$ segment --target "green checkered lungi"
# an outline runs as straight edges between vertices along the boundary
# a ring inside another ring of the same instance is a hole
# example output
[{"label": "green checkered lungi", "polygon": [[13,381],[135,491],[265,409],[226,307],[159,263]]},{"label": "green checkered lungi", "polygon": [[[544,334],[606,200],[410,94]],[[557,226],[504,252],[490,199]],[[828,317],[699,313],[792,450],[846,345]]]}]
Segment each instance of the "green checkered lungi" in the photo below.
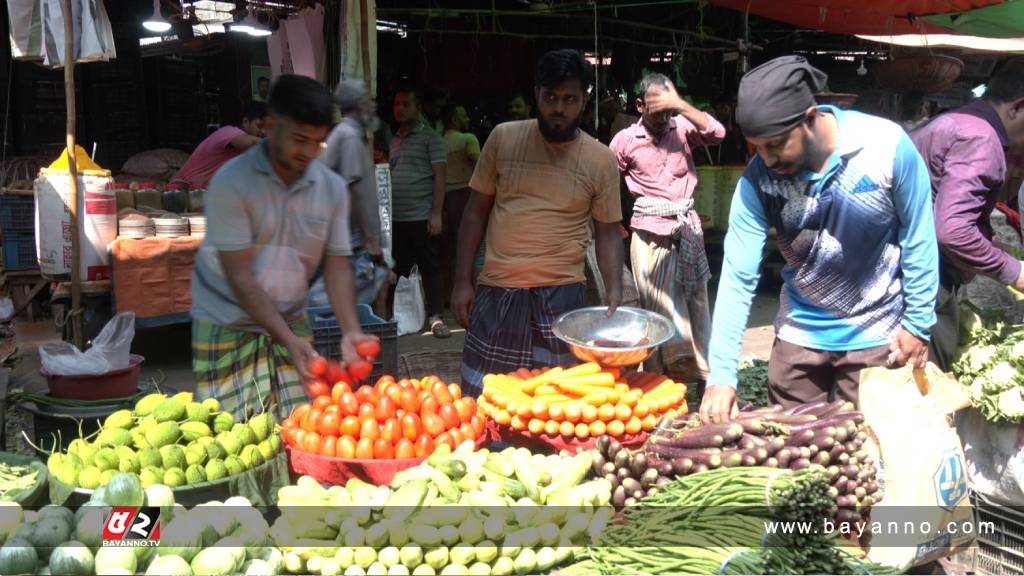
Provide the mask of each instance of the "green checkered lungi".
[{"label": "green checkered lungi", "polygon": [[[290,415],[294,408],[308,399],[304,386],[286,348],[273,342],[268,334],[260,332],[248,332],[193,318],[192,332],[193,368],[198,385],[197,397],[201,399],[212,397],[218,399],[222,410],[229,412],[240,422],[263,409],[274,408],[278,422]],[[292,332],[302,338],[312,341],[312,331],[307,316],[303,317],[289,325]]]}]

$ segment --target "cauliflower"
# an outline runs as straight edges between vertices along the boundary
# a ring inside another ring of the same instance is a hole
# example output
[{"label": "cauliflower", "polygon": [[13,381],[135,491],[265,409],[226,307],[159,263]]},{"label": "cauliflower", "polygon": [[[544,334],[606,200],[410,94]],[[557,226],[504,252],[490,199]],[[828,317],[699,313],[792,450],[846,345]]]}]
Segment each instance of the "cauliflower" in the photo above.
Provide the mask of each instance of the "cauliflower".
[{"label": "cauliflower", "polygon": [[983,322],[980,316],[972,309],[965,307],[961,307],[959,322],[959,344],[967,344],[976,338],[978,334],[983,328]]},{"label": "cauliflower", "polygon": [[998,400],[998,410],[1005,419],[1014,420],[1024,418],[1024,398],[1019,387],[1015,387],[999,393]]},{"label": "cauliflower", "polygon": [[1010,351],[1010,357],[1015,360],[1024,361],[1024,339],[1014,344]]},{"label": "cauliflower", "polygon": [[997,353],[997,347],[992,345],[976,347],[969,349],[966,356],[970,370],[976,373],[981,372],[993,360]]},{"label": "cauliflower", "polygon": [[988,372],[987,376],[990,381],[1001,388],[1005,388],[1014,385],[1017,374],[1017,370],[1008,361],[1001,361],[994,365]]}]

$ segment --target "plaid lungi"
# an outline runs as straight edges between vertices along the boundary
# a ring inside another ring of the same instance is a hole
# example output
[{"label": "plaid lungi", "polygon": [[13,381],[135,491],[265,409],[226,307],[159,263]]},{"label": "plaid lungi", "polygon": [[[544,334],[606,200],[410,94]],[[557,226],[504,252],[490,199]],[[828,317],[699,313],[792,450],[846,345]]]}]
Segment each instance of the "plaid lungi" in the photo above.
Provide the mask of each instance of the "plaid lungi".
[{"label": "plaid lungi", "polygon": [[551,325],[561,314],[582,307],[585,302],[585,286],[581,283],[559,286],[512,289],[481,285],[477,288],[476,297],[464,346],[462,370],[462,393],[476,397],[481,394],[483,376],[490,373],[507,373],[523,367],[530,368],[573,364],[578,362],[565,344],[554,335]]},{"label": "plaid lungi", "polygon": [[[193,368],[198,385],[197,397],[202,399],[212,397],[219,400],[222,410],[229,412],[239,421],[259,411],[273,407],[278,421],[290,415],[294,408],[308,399],[304,386],[286,348],[273,342],[267,333],[244,331],[198,319],[193,319],[192,332]],[[296,335],[312,341],[312,331],[307,318],[303,317],[288,326]]]}]

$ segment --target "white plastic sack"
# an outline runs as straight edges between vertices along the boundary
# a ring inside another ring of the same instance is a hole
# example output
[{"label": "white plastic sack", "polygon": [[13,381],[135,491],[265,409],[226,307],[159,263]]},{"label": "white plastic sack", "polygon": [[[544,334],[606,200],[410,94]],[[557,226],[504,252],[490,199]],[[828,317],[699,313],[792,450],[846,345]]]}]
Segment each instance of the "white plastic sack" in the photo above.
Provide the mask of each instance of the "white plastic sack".
[{"label": "white plastic sack", "polygon": [[1024,500],[1024,424],[998,423],[986,421],[978,410],[972,408],[957,413],[956,428],[963,443],[968,470],[970,487],[975,491],[1000,504],[1015,505]]},{"label": "white plastic sack", "polygon": [[420,331],[426,319],[425,299],[423,293],[422,280],[417,266],[413,266],[408,277],[399,277],[395,292],[393,308],[399,336]]},{"label": "white plastic sack", "polygon": [[130,311],[119,313],[108,322],[98,336],[94,339],[90,348],[83,353],[73,345],[65,342],[40,345],[39,350],[42,367],[47,372],[57,375],[103,374],[128,367],[130,363],[130,350],[135,330],[135,313]]},{"label": "white plastic sack", "polygon": [[11,320],[14,315],[14,305],[12,299],[4,297],[6,298],[0,298],[0,321],[5,322]]}]

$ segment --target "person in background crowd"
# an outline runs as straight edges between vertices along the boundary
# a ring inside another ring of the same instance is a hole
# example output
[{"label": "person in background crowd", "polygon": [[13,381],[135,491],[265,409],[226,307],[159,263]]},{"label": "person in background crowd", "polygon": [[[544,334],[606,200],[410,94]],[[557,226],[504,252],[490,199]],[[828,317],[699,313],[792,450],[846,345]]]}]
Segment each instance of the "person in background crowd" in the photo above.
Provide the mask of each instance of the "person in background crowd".
[{"label": "person in background crowd", "polygon": [[396,261],[396,274],[407,277],[413,266],[417,265],[423,280],[429,328],[435,337],[448,338],[451,332],[442,318],[444,305],[438,241],[443,228],[443,208],[445,193],[447,147],[443,138],[428,126],[421,112],[416,91],[404,88],[396,93],[394,101],[394,116],[400,127],[391,142],[389,158],[393,193],[393,254]]},{"label": "person in background crowd", "polygon": [[447,105],[449,98],[446,90],[438,88],[424,90],[422,94],[421,111],[428,125],[439,134],[443,136],[445,129],[445,120],[443,116],[443,112]]},{"label": "person in background crowd", "polygon": [[940,250],[940,288],[936,308],[938,322],[932,329],[930,357],[944,371],[951,370],[959,335],[958,295],[962,286],[976,275],[984,275],[1020,290],[1024,290],[1024,272],[1022,262],[999,247],[992,240],[993,233],[989,219],[1002,191],[1007,171],[1005,152],[1011,144],[1024,144],[1024,58],[1006,62],[991,80],[983,97],[963,107],[942,114],[914,131],[910,136],[929,169],[934,202],[936,234]]},{"label": "person in background crowd", "polygon": [[746,142],[741,132],[735,123],[734,106],[729,102],[719,102],[714,105],[715,115],[718,120],[725,128],[726,132],[725,137],[713,154],[716,165],[743,164],[747,162],[748,156]]},{"label": "person in background crowd", "polygon": [[923,94],[919,93],[912,93],[905,95],[903,101],[903,120],[901,124],[908,133],[923,125],[938,114],[938,104],[932,100],[926,100]]},{"label": "person in background crowd", "polygon": [[[555,50],[540,57],[535,76],[538,119],[499,124],[486,142],[470,183],[472,190],[460,230],[452,308],[458,322],[467,329],[461,380],[466,394],[480,395],[484,373],[505,373],[521,367],[568,365],[576,362],[566,345],[553,335],[550,325],[563,313],[585,305],[584,261],[591,223],[610,313],[622,300],[623,245],[620,233],[619,176],[612,151],[580,131],[580,119],[592,79],[592,68],[577,50]],[[486,256],[478,287],[474,288],[471,274],[478,247],[486,232]]]},{"label": "person in background crowd", "polygon": [[857,403],[861,368],[878,366],[925,366],[929,331],[935,320],[935,301],[938,288],[938,257],[927,168],[907,134],[896,124],[881,118],[815,103],[814,94],[823,90],[828,77],[798,56],[785,56],[769,61],[746,74],[740,82],[736,114],[739,126],[757,151],[739,182],[732,202],[710,344],[710,375],[699,413],[703,421],[724,422],[736,415],[737,362],[769,228],[775,228],[779,249],[786,261],[776,335],[768,367],[769,402],[787,406],[837,397]]},{"label": "person in background crowd", "polygon": [[375,106],[363,80],[351,79],[339,82],[335,92],[335,100],[344,119],[332,130],[326,141],[326,148],[321,158],[326,165],[344,178],[347,184],[351,201],[350,224],[353,263],[357,290],[357,302],[364,304],[373,304],[388,275],[381,246],[380,206],[376,181],[376,171],[367,140],[367,132],[374,130],[379,122],[375,113]]},{"label": "person in background crowd", "polygon": [[313,78],[283,74],[271,88],[267,125],[268,139],[225,165],[212,180],[206,196],[207,235],[197,255],[192,277],[192,331],[193,365],[200,398],[216,397],[223,409],[242,421],[247,414],[276,404],[277,416],[282,419],[308,398],[302,383],[312,378],[308,366],[317,355],[311,344],[312,331],[305,313],[308,285],[321,259],[332,309],[342,329],[341,354],[347,362],[357,360],[356,344],[369,337],[362,333],[355,306],[355,288],[350,261],[349,198],[345,181],[316,159],[330,128],[333,106],[330,92]]},{"label": "person in background crowd", "polygon": [[506,117],[506,121],[515,121],[526,120],[531,117],[532,109],[530,103],[525,95],[520,93],[515,93],[509,100],[507,104]]},{"label": "person in background crowd", "polygon": [[257,79],[257,94],[254,100],[258,102],[266,102],[269,95],[270,83],[270,79],[265,77],[261,77]]},{"label": "person in background crowd", "polygon": [[[693,207],[693,196],[697,183],[696,167],[692,155],[692,147],[716,145],[725,137],[725,128],[715,118],[695,108],[679,96],[672,82],[663,74],[651,74],[642,79],[636,104],[641,120],[615,135],[610,147],[617,157],[619,170],[624,174],[629,191],[636,197],[633,207],[631,253],[632,270],[643,308],[663,314],[674,323],[675,336],[661,347],[654,360],[659,373],[695,375],[698,380],[706,380],[708,375],[707,349],[710,332],[710,307],[708,302],[707,283],[710,276],[700,219]],[[652,112],[647,101],[659,104],[659,112]]]},{"label": "person in background crowd", "polygon": [[[457,238],[462,216],[470,194],[469,183],[480,154],[480,144],[475,135],[469,132],[470,120],[465,108],[450,102],[443,113],[446,128],[444,136],[448,152],[446,167],[446,193],[444,208],[446,224],[444,265],[446,270],[446,278],[451,281],[457,247]],[[450,283],[444,287],[450,291],[452,287]]]},{"label": "person in background crowd", "polygon": [[251,102],[244,110],[241,127],[229,126],[221,127],[204,139],[174,176],[171,181],[184,181],[192,188],[204,188],[219,168],[227,162],[260,142],[265,136],[264,125],[268,114],[266,104],[259,102]]}]

